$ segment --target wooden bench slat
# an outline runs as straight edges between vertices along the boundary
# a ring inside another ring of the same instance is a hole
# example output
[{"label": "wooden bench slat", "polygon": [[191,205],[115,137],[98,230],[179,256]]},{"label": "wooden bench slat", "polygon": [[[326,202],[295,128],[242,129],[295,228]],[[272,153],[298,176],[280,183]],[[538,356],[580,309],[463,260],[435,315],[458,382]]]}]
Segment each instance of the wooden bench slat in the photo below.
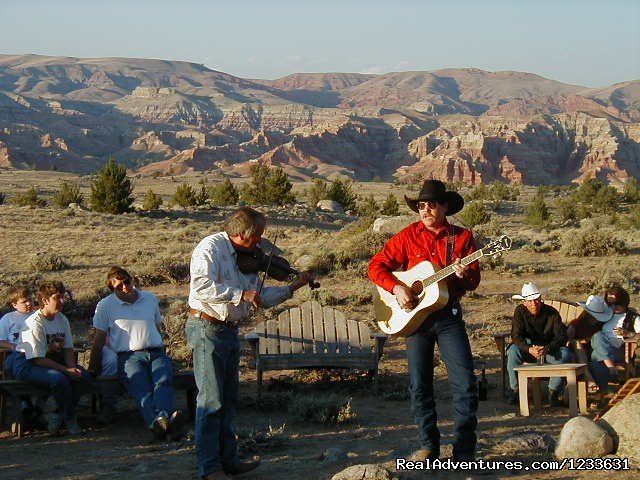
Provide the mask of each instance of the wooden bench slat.
[{"label": "wooden bench slat", "polygon": [[280,313],[278,317],[278,325],[279,347],[279,353],[283,354],[287,354],[291,353],[291,337],[290,316],[289,311],[285,311]]},{"label": "wooden bench slat", "polygon": [[275,354],[279,353],[278,323],[276,320],[269,320],[265,322],[266,324],[266,335],[265,339],[266,347],[266,354]]},{"label": "wooden bench slat", "polygon": [[304,341],[302,331],[302,326],[301,313],[300,309],[290,309],[289,312],[290,318],[291,342],[291,354],[298,354],[304,352]]},{"label": "wooden bench slat", "polygon": [[349,339],[350,353],[359,353],[362,351],[360,345],[360,333],[357,322],[353,320],[347,320],[347,326]]},{"label": "wooden bench slat", "polygon": [[327,354],[331,355],[335,355],[338,351],[336,338],[336,325],[335,320],[334,309],[328,307],[324,307],[323,311]]},{"label": "wooden bench slat", "polygon": [[304,343],[303,344],[303,352],[308,353],[314,353],[313,321],[311,307],[310,302],[306,302],[300,307],[301,311],[302,325]]},{"label": "wooden bench slat", "polygon": [[326,353],[326,342],[324,330],[324,319],[323,312],[322,308],[318,302],[312,302],[312,306],[313,330],[313,334],[315,341],[315,348],[314,352],[318,354],[322,354]]}]

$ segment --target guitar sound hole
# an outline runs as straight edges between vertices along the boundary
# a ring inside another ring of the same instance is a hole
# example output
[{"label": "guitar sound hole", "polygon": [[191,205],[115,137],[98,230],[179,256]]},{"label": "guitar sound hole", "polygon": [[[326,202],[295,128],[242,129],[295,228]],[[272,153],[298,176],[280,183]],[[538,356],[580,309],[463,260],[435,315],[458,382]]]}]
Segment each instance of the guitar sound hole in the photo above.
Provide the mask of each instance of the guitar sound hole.
[{"label": "guitar sound hole", "polygon": [[412,291],[415,295],[419,295],[421,294],[423,290],[423,286],[422,282],[418,281],[416,281],[411,285],[411,289]]}]

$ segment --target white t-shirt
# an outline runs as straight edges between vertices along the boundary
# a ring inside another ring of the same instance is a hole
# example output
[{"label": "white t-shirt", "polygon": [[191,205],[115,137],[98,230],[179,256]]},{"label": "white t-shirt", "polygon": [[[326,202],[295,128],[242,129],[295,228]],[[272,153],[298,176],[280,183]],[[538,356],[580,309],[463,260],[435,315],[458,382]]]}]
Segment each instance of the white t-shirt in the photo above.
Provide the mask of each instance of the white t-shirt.
[{"label": "white t-shirt", "polygon": [[[615,334],[613,330],[617,328],[622,328],[624,320],[626,316],[626,312],[624,313],[620,313],[614,314],[612,318],[603,325],[602,330],[603,334],[611,345],[618,348],[624,344],[623,337]],[[636,316],[633,323],[634,332],[640,332],[640,316]]]},{"label": "white t-shirt", "polygon": [[0,318],[0,340],[5,340],[17,345],[20,341],[20,334],[25,328],[25,322],[27,318],[33,314],[33,312],[23,313],[14,310],[6,314]]},{"label": "white t-shirt", "polygon": [[101,300],[97,305],[93,320],[94,327],[107,333],[108,343],[113,350],[117,352],[133,351],[149,348],[160,347],[164,345],[158,327],[162,322],[157,298],[151,293],[137,289],[138,299],[133,303],[128,303],[121,300],[113,293]]},{"label": "white t-shirt", "polygon": [[60,337],[64,339],[63,348],[73,348],[73,340],[69,322],[65,315],[61,313],[57,313],[52,320],[47,319],[39,310],[30,315],[25,322],[26,329],[21,332],[21,342],[17,349],[24,352],[27,359],[38,358],[44,358],[47,353],[49,344],[53,338]]}]

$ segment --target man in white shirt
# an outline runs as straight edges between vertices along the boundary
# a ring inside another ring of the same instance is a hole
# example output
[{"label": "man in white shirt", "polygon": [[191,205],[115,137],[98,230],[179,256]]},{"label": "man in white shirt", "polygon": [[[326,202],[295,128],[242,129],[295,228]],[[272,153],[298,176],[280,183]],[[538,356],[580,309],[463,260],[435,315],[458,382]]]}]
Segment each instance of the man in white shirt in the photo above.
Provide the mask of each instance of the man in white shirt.
[{"label": "man in white shirt", "polygon": [[157,298],[151,293],[135,288],[132,276],[121,267],[113,266],[107,276],[107,285],[113,293],[100,301],[97,305],[93,320],[96,333],[91,352],[89,371],[95,371],[101,363],[103,348],[108,338],[109,345],[118,355],[118,373],[128,393],[136,402],[146,424],[157,439],[162,439],[166,436],[176,439],[183,433],[184,419],[182,413],[174,408],[175,392],[172,384],[173,376],[173,368],[171,360],[164,352],[164,344],[158,327],[162,322]]},{"label": "man in white shirt", "polygon": [[314,280],[311,272],[304,272],[286,286],[260,288],[257,270],[242,272],[237,263],[238,252],[251,253],[256,251],[266,226],[266,217],[261,213],[247,207],[241,207],[227,220],[224,231],[204,238],[195,248],[192,255],[190,269],[191,274],[189,300],[190,313],[186,326],[187,341],[193,350],[194,373],[198,389],[196,423],[196,436],[197,458],[200,476],[206,480],[227,480],[229,475],[238,475],[256,468],[260,461],[259,456],[244,462],[239,460],[233,422],[239,397],[239,369],[240,349],[238,335],[238,322],[247,318],[251,308],[272,306],[291,298],[294,291]]}]

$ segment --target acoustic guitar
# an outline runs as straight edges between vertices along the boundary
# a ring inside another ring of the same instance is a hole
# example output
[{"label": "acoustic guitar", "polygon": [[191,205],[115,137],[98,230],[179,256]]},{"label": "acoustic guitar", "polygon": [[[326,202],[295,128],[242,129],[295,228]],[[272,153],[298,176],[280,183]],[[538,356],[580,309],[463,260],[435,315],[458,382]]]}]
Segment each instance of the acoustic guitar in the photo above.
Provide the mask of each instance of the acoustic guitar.
[{"label": "acoustic guitar", "polygon": [[[407,336],[416,331],[430,314],[446,306],[449,299],[449,292],[446,284],[443,280],[455,272],[452,264],[440,270],[436,270],[431,262],[423,261],[406,271],[392,273],[396,278],[415,293],[419,301],[413,309],[405,310],[399,305],[394,294],[389,292],[378,286],[374,289],[374,309],[379,328],[385,333],[390,335]],[[489,256],[510,249],[512,242],[508,236],[503,236],[460,260],[463,265],[467,265],[477,260],[483,256]]]}]

